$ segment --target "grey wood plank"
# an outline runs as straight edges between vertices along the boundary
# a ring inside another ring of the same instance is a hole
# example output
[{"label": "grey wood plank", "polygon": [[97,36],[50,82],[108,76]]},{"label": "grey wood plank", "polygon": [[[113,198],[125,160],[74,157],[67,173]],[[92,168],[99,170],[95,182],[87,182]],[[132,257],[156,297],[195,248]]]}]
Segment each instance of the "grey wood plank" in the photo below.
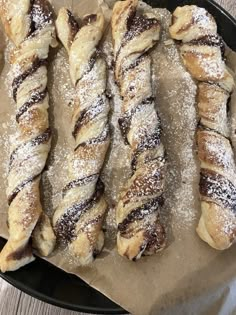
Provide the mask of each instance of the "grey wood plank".
[{"label": "grey wood plank", "polygon": [[[0,278],[0,315],[6,315],[4,314],[13,315],[32,315],[30,314],[39,315],[84,315],[86,314],[66,310],[44,303],[29,296],[21,292],[17,289],[13,287],[6,282]],[[220,5],[230,12],[232,16],[236,17],[236,0],[216,0]]]},{"label": "grey wood plank", "polygon": [[17,313],[18,308],[20,300],[20,298],[22,294],[19,290],[10,285],[5,281],[1,279],[0,282],[0,315],[6,315],[4,314],[12,315],[16,315]]},{"label": "grey wood plank", "polygon": [[39,315],[85,315],[84,313],[80,313],[63,309],[58,307],[53,306],[49,304],[42,302],[23,293],[22,293],[16,315],[32,315],[30,314]]}]

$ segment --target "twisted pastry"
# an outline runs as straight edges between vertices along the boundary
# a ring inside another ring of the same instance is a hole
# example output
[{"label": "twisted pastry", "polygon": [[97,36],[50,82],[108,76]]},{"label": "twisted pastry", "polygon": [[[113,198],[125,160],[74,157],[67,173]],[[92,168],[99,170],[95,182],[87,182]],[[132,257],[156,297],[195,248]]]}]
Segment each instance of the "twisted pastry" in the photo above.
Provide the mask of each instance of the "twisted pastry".
[{"label": "twisted pastry", "polygon": [[41,255],[49,255],[53,249],[55,242],[55,237],[48,217],[42,211],[39,187],[41,175],[45,165],[50,147],[51,132],[49,128],[48,117],[47,68],[46,69],[49,47],[53,44],[54,28],[50,8],[47,2],[42,0],[20,1],[5,0],[0,5],[2,23],[8,36],[16,47],[11,61],[14,72],[14,79],[12,85],[13,98],[17,105],[16,118],[18,129],[18,138],[11,154],[9,166],[7,194],[9,206],[8,216],[9,238],[0,255],[0,268],[2,272],[17,269],[33,260],[32,249],[30,238],[33,237],[33,245]]},{"label": "twisted pastry", "polygon": [[112,20],[112,34],[114,43],[115,77],[120,89],[120,94],[122,98],[122,116],[119,120],[120,129],[125,141],[130,147],[132,151],[132,167],[133,173],[120,197],[117,208],[116,217],[118,227],[117,244],[119,254],[133,260],[139,259],[143,254],[150,255],[165,247],[166,238],[165,231],[159,220],[159,212],[162,201],[165,167],[164,148],[160,141],[161,130],[160,125],[160,120],[155,110],[155,102],[152,91],[151,68],[151,59],[147,52],[158,42],[160,31],[160,22],[151,14],[136,16],[138,0],[116,1],[113,11]]},{"label": "twisted pastry", "polygon": [[102,14],[96,14],[85,16],[81,29],[69,10],[62,8],[59,13],[56,23],[56,27],[59,39],[67,50],[69,56],[70,74],[72,82],[76,90],[76,102],[72,121],[75,144],[73,155],[69,162],[69,182],[63,190],[63,198],[54,215],[53,222],[58,239],[64,242],[68,245],[68,249],[72,256],[76,257],[80,264],[84,265],[92,262],[94,258],[102,249],[104,242],[104,235],[102,229],[102,225],[107,207],[103,192],[103,185],[99,178],[109,144],[110,138],[108,121],[109,105],[106,95],[106,64],[98,48],[98,45],[103,33],[104,27],[104,18]]},{"label": "twisted pastry", "polygon": [[194,6],[186,6],[182,7],[178,7],[173,14],[173,24],[170,28],[170,33],[172,38],[183,41],[180,47],[181,55],[186,68],[198,83],[198,92],[197,101],[199,117],[200,121],[197,130],[198,157],[200,161],[200,180],[199,187],[200,193],[202,214],[197,228],[197,232],[202,239],[214,248],[221,250],[230,247],[236,238],[236,170],[233,151],[229,137],[229,132],[227,112],[227,103],[234,86],[234,81],[223,60],[224,50],[224,43],[217,33],[217,26],[215,20],[205,9]]}]

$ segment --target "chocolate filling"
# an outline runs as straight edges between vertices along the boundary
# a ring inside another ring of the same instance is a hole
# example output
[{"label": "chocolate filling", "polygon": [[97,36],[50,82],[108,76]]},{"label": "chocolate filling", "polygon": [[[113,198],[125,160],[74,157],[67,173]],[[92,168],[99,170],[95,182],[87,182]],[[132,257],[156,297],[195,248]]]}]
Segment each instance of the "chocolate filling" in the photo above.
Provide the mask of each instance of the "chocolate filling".
[{"label": "chocolate filling", "polygon": [[130,12],[126,22],[127,26],[127,30],[125,34],[120,47],[117,52],[116,56],[116,60],[120,52],[122,47],[126,45],[128,41],[132,40],[133,38],[150,29],[155,25],[159,25],[160,24],[158,20],[154,18],[148,18],[144,16],[135,16],[137,10],[133,9]]},{"label": "chocolate filling", "polygon": [[213,171],[204,169],[201,169],[200,176],[200,184],[199,182],[200,194],[204,197],[206,197],[212,199],[212,201],[219,204],[224,207],[229,209],[235,213],[236,215],[236,188],[231,181],[230,181],[223,176]]},{"label": "chocolate filling", "polygon": [[81,179],[79,179],[72,181],[65,186],[62,193],[63,193],[63,198],[66,195],[67,191],[75,187],[76,187],[80,186],[85,185],[93,181],[96,181],[98,178],[99,174],[94,174],[92,175],[91,175]]},{"label": "chocolate filling", "polygon": [[124,69],[122,69],[122,73],[124,76],[124,73],[135,68],[136,67],[147,57],[147,54],[146,53],[144,54],[139,57],[132,63],[126,68]]},{"label": "chocolate filling", "polygon": [[157,198],[156,198],[137,208],[132,210],[122,222],[118,224],[118,229],[122,237],[126,236],[127,238],[127,230],[130,224],[131,224],[136,221],[140,221],[144,219],[146,216],[158,211],[158,209],[160,205],[162,202],[163,197],[161,196]]},{"label": "chocolate filling", "polygon": [[144,16],[137,16],[132,19],[131,24],[128,29],[124,37],[123,45],[128,41],[132,40],[134,37],[138,36],[142,33],[146,31],[151,29],[154,25],[159,25],[159,21],[157,19],[153,18],[148,18]]},{"label": "chocolate filling", "polygon": [[150,197],[154,195],[162,193],[163,189],[163,185],[162,183],[164,179],[164,171],[163,167],[156,167],[156,168],[147,174],[142,174],[133,180],[133,182],[123,198],[124,200],[124,205],[127,205],[133,199],[145,197],[149,196]]},{"label": "chocolate filling", "polygon": [[119,118],[118,121],[120,127],[121,133],[123,137],[126,144],[128,144],[127,136],[130,130],[132,119],[133,115],[137,112],[141,110],[143,106],[151,105],[153,103],[154,99],[153,97],[149,97],[145,99],[144,99],[141,104],[134,108],[130,111],[128,111],[125,113],[124,113],[123,117]]},{"label": "chocolate filling", "polygon": [[51,132],[50,128],[47,128],[44,133],[43,133],[39,135],[35,138],[31,140],[28,142],[24,143],[16,148],[11,154],[10,159],[9,165],[9,169],[10,171],[13,162],[16,156],[18,151],[29,144],[32,146],[30,147],[34,147],[38,145],[43,144],[49,141],[49,140],[51,136]]},{"label": "chocolate filling", "polygon": [[153,149],[159,146],[160,144],[161,129],[159,123],[157,127],[156,126],[156,131],[151,134],[145,136],[143,140],[138,144],[137,151],[136,150],[137,154],[138,154],[146,150]]},{"label": "chocolate filling", "polygon": [[100,199],[104,191],[104,186],[102,182],[98,180],[95,192],[91,198],[79,203],[76,203],[66,210],[62,217],[58,220],[56,224],[55,231],[57,235],[59,238],[67,243],[71,242],[76,235],[75,232],[76,225],[83,214],[94,206]]},{"label": "chocolate filling", "polygon": [[80,147],[84,147],[88,145],[94,145],[98,144],[107,140],[109,135],[109,124],[107,124],[104,129],[98,137],[92,138],[87,141],[81,143],[73,150],[75,151]]},{"label": "chocolate filling", "polygon": [[188,44],[193,45],[202,45],[207,46],[220,47],[222,55],[223,57],[225,53],[225,47],[224,42],[221,36],[217,35],[207,35],[200,38],[196,39],[195,39],[189,42]]},{"label": "chocolate filling", "polygon": [[43,90],[45,91],[40,92],[36,92],[33,94],[32,95],[30,99],[19,108],[16,114],[16,120],[19,124],[19,120],[22,115],[26,112],[27,112],[28,109],[34,105],[39,103],[43,101],[45,98],[47,94],[47,89]]},{"label": "chocolate filling", "polygon": [[148,229],[144,232],[144,236],[147,240],[147,245],[145,250],[148,251],[154,251],[154,252],[161,248],[165,242],[166,237],[166,233],[164,227],[160,224],[156,224],[152,227],[154,228]]},{"label": "chocolate filling", "polygon": [[34,73],[42,66],[46,66],[47,64],[47,59],[40,59],[37,57],[36,57],[32,64],[32,66],[24,72],[18,76],[14,79],[12,84],[13,92],[13,98],[16,103],[16,101],[17,93],[18,89],[23,82],[26,78]]},{"label": "chocolate filling", "polygon": [[148,18],[144,16],[137,16],[133,18],[133,17],[131,14],[129,18],[128,16],[127,25],[127,31],[125,34],[120,47],[119,48],[116,55],[116,60],[120,53],[121,49],[130,41],[137,36],[138,36],[142,33],[151,29],[153,26],[158,25],[160,24],[158,20],[154,18]]},{"label": "chocolate filling", "polygon": [[98,96],[98,99],[87,109],[83,109],[85,110],[81,111],[80,115],[75,124],[74,129],[72,133],[72,134],[75,138],[76,136],[82,127],[95,118],[101,113],[104,108],[104,104],[105,105],[103,96],[101,95],[102,96]]},{"label": "chocolate filling", "polygon": [[[133,22],[134,17],[135,19],[136,12],[136,8],[131,7],[130,11],[129,9],[129,14],[128,14],[126,22],[127,27],[128,31],[131,27]],[[116,20],[119,22],[120,19]],[[122,12],[121,13],[122,15]]]},{"label": "chocolate filling", "polygon": [[23,247],[21,247],[7,256],[7,261],[13,260],[17,260],[19,261],[27,257],[33,256],[32,255],[32,249],[29,243],[27,244]]},{"label": "chocolate filling", "polygon": [[10,205],[20,191],[28,184],[32,182],[40,176],[42,174],[37,174],[37,175],[29,177],[29,178],[25,180],[19,185],[9,194],[8,199],[8,204],[10,207]]},{"label": "chocolate filling", "polygon": [[83,76],[89,73],[93,68],[97,59],[101,54],[101,51],[98,49],[96,49],[96,50],[92,55],[88,63],[88,67],[84,73],[83,73],[82,77],[78,79],[75,85],[77,85],[79,81],[83,78]]},{"label": "chocolate filling", "polygon": [[33,36],[34,36],[34,34],[38,29],[42,29],[46,23],[47,24],[52,23],[53,21],[52,13],[50,5],[48,1],[46,0],[31,0],[30,3],[30,11],[29,9],[30,21],[31,21],[28,36],[26,37]]},{"label": "chocolate filling", "polygon": [[176,33],[179,34],[179,33],[187,31],[192,26],[194,22],[194,18],[192,18],[190,22],[183,25]]},{"label": "chocolate filling", "polygon": [[67,9],[68,20],[69,26],[70,24],[71,34],[71,40],[72,42],[75,36],[79,30],[79,25],[76,20],[72,13]]},{"label": "chocolate filling", "polygon": [[95,14],[91,14],[86,16],[83,18],[83,26],[85,26],[92,23],[96,22],[97,19],[97,15]]}]

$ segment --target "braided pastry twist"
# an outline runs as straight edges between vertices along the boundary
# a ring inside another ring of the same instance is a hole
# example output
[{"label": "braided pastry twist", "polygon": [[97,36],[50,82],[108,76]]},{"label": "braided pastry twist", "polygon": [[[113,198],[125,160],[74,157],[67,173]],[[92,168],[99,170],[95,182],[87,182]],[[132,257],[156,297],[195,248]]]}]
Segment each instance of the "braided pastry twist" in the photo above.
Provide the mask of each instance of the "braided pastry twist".
[{"label": "braided pastry twist", "polygon": [[16,47],[11,61],[14,72],[14,79],[12,85],[13,98],[17,105],[16,118],[18,129],[18,138],[10,157],[7,193],[9,208],[8,215],[9,239],[0,255],[0,268],[2,272],[17,269],[33,260],[32,247],[29,239],[33,236],[33,245],[41,255],[49,255],[53,249],[55,242],[55,237],[48,217],[42,211],[39,188],[40,178],[46,162],[50,147],[51,133],[49,127],[48,116],[47,67],[46,69],[49,47],[53,43],[54,29],[51,10],[48,3],[43,0],[28,0],[16,1],[4,0],[0,6],[2,23],[8,36]]},{"label": "braided pastry twist", "polygon": [[72,157],[69,162],[69,182],[63,190],[63,198],[54,215],[53,222],[58,239],[68,244],[68,249],[72,256],[77,258],[80,264],[84,265],[90,263],[94,258],[102,249],[104,242],[104,235],[102,229],[102,225],[107,208],[107,204],[104,198],[103,191],[103,185],[99,178],[106,154],[110,141],[109,127],[108,123],[109,103],[106,96],[106,64],[98,48],[98,45],[103,34],[104,26],[104,17],[101,13],[85,16],[81,28],[69,10],[62,8],[59,13],[56,23],[57,32],[59,38],[66,49],[69,55],[70,76],[73,84],[76,90],[76,99],[73,117],[73,134],[75,141],[75,148]]},{"label": "braided pastry twist", "polygon": [[151,68],[151,59],[148,53],[158,40],[160,35],[160,23],[152,14],[136,15],[138,0],[127,0],[116,2],[113,10],[112,21],[112,34],[114,43],[115,77],[120,89],[120,94],[122,98],[122,116],[119,120],[120,129],[126,143],[130,146],[132,153],[132,167],[133,173],[120,197],[117,208],[116,217],[118,228],[117,242],[119,254],[133,260],[139,259],[143,254],[150,255],[165,247],[166,239],[165,231],[159,220],[159,210],[162,203],[162,198],[164,182],[165,166],[164,148],[160,141],[161,130],[159,117],[155,110],[155,102],[152,91]]},{"label": "braided pastry twist", "polygon": [[178,7],[173,14],[173,24],[170,28],[170,33],[172,38],[183,41],[180,47],[181,55],[186,68],[198,83],[198,94],[197,98],[198,112],[200,121],[197,130],[198,157],[200,161],[200,180],[199,187],[200,193],[202,214],[197,228],[197,232],[202,239],[214,248],[221,250],[225,249],[231,246],[236,239],[236,170],[233,151],[229,136],[229,132],[227,112],[227,103],[234,86],[234,81],[223,60],[224,50],[224,43],[217,33],[217,26],[215,20],[205,9],[194,6],[185,6],[183,7]]}]

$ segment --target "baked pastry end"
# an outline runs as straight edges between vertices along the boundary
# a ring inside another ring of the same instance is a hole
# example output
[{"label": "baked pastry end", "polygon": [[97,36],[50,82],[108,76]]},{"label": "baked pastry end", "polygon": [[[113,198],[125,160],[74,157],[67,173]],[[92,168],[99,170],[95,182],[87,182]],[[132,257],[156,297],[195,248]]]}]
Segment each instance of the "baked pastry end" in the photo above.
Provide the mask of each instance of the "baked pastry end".
[{"label": "baked pastry end", "polygon": [[10,271],[14,271],[35,260],[34,256],[33,256],[31,247],[28,243],[23,247],[16,242],[11,242],[10,238],[4,247],[1,252],[0,259],[0,271],[4,273]]},{"label": "baked pastry end", "polygon": [[224,250],[229,248],[234,242],[236,235],[236,224],[235,215],[230,210],[224,209],[216,204],[208,202],[202,202],[201,206],[202,214],[198,226],[196,230],[200,238],[207,243],[212,247],[218,250]]}]

